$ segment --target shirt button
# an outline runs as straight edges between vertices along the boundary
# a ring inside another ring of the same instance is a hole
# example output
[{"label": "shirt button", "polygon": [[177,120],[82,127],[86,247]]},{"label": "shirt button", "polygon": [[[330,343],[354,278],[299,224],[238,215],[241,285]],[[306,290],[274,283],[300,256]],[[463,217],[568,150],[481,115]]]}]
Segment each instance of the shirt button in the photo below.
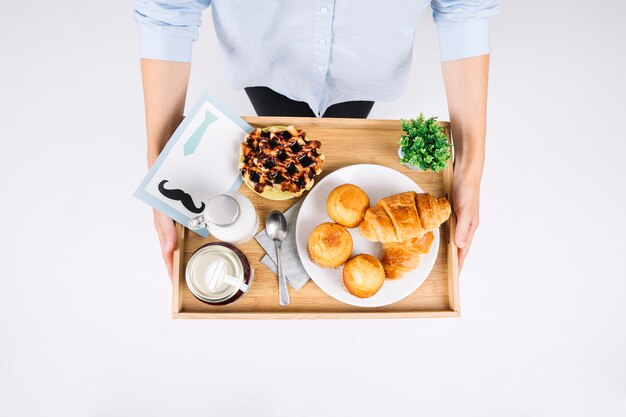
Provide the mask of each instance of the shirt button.
[{"label": "shirt button", "polygon": [[321,72],[325,69],[321,66],[317,66],[316,69],[320,72]]},{"label": "shirt button", "polygon": [[328,8],[324,7],[319,10],[323,13],[327,13],[329,10]]},{"label": "shirt button", "polygon": [[321,45],[325,45],[326,44],[326,40],[322,39],[320,39],[319,42]]}]

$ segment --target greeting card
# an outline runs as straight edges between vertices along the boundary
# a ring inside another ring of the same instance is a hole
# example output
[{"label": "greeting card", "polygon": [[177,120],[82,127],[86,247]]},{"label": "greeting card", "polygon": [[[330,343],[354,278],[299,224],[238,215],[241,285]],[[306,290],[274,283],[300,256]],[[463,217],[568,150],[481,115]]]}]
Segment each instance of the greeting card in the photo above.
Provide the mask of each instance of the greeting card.
[{"label": "greeting card", "polygon": [[[205,92],[174,133],[153,165],[135,192],[135,196],[186,227],[190,219],[203,213],[207,201],[214,195],[228,190],[235,191],[240,187],[241,179],[237,167],[239,160],[239,148],[243,139],[253,128],[239,117],[220,104],[212,97]],[[208,237],[208,231],[204,229],[195,231],[204,237]]]}]

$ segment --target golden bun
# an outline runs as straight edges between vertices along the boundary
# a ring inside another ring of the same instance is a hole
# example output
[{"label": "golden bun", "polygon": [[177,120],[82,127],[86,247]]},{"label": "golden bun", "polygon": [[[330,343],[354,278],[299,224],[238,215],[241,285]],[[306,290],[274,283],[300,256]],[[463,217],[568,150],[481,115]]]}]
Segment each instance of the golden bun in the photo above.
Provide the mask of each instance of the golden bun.
[{"label": "golden bun", "polygon": [[329,193],[326,206],[329,217],[337,223],[350,228],[358,226],[363,221],[366,212],[370,205],[369,197],[362,189],[355,185],[351,184],[344,184],[335,188]]},{"label": "golden bun", "polygon": [[314,229],[309,237],[307,248],[310,259],[319,266],[327,268],[335,268],[344,264],[348,259],[352,252],[353,244],[352,237],[345,227],[335,223],[327,222],[319,225]]},{"label": "golden bun", "polygon": [[376,258],[367,254],[362,254],[354,256],[345,265],[342,272],[342,282],[345,289],[354,296],[361,298],[369,298],[378,292],[383,285],[385,280],[385,273],[382,263]]}]

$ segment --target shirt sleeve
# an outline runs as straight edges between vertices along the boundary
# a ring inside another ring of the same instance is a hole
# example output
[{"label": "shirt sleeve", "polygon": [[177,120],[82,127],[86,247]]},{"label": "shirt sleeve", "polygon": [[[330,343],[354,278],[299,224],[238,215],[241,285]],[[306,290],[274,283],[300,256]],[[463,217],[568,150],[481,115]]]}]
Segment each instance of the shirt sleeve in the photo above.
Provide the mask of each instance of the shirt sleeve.
[{"label": "shirt sleeve", "polygon": [[433,11],[433,19],[437,27],[441,60],[446,61],[488,54],[490,50],[489,41],[489,19],[500,10],[500,0],[432,0],[431,4]]},{"label": "shirt sleeve", "polygon": [[170,61],[191,62],[192,43],[198,38],[199,27],[201,23],[201,12],[209,6],[211,0],[178,0],[168,1],[146,0],[134,0],[134,17],[140,27],[141,47],[141,57],[144,58]]}]

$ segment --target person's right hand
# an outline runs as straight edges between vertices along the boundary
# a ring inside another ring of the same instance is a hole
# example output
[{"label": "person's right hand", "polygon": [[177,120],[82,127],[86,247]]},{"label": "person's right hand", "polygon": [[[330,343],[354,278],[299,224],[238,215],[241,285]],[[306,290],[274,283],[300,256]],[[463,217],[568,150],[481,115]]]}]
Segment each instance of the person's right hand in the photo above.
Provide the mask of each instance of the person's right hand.
[{"label": "person's right hand", "polygon": [[154,216],[154,224],[158,235],[163,258],[165,262],[170,280],[171,282],[173,278],[173,255],[176,248],[177,236],[175,225],[173,220],[155,209],[153,210]]},{"label": "person's right hand", "polygon": [[[179,125],[183,118],[185,101],[191,66],[190,62],[180,62],[156,60],[142,58],[141,64],[146,120],[147,146],[147,156],[148,168],[151,168],[173,133]],[[176,229],[173,220],[155,210],[154,215],[154,223],[159,239],[163,257],[171,281],[173,276],[173,256],[177,241]]]}]

